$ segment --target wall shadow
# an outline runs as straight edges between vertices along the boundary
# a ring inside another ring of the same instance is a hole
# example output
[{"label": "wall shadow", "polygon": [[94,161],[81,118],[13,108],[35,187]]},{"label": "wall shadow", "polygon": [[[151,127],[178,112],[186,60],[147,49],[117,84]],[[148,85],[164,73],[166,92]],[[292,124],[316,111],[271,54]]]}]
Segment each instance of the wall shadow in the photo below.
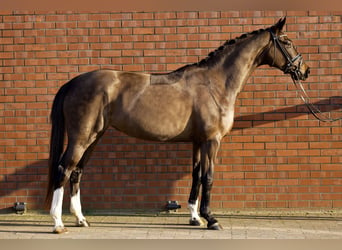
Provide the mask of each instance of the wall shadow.
[{"label": "wall shadow", "polygon": [[[301,104],[293,106],[277,109],[273,111],[266,112],[248,115],[244,115],[235,117],[235,122],[233,130],[237,130],[251,128],[251,127],[260,126],[268,123],[273,122],[281,121],[294,118],[308,114],[312,116],[311,120],[317,120],[311,113],[308,108],[305,104]],[[317,107],[323,113],[330,112],[338,110],[342,108],[342,96],[334,96],[316,102],[312,104]],[[342,118],[342,109],[338,117],[331,117],[334,118]],[[249,123],[243,123],[239,124],[239,121],[251,122]]]},{"label": "wall shadow", "polygon": [[[161,197],[159,201],[149,201],[149,203],[164,204],[177,184],[176,182],[180,179],[190,175],[191,153],[182,154],[183,159],[188,158],[183,165],[189,163],[189,167],[184,171],[184,169],[175,173],[171,172],[173,165],[166,162],[154,175],[150,173],[152,177],[156,179],[154,183],[142,182],[136,178],[145,174],[140,172],[141,175],[129,175],[135,171],[133,166],[125,170],[121,173],[118,166],[112,166],[115,162],[114,155],[121,152],[111,152],[113,149],[120,150],[125,144],[120,147],[110,147],[108,141],[102,140],[97,147],[93,155],[94,159],[92,159],[86,168],[85,177],[81,185],[90,193],[94,190],[96,194],[87,196],[82,195],[85,210],[100,209],[95,206],[90,205],[97,202],[101,204],[110,204],[103,208],[109,210],[121,202],[132,202],[132,208],[136,206],[144,208],[148,204],[144,198],[138,199],[134,196],[139,192],[145,194],[145,197]],[[22,202],[27,202],[28,209],[43,210],[48,170],[47,165],[47,160],[42,160],[16,170],[12,173],[8,174],[4,174],[0,184],[0,199],[3,204],[7,204],[5,208],[0,209],[0,213],[4,213],[13,212],[12,206],[15,201]],[[235,117],[236,122],[233,130],[241,130],[265,124],[298,117],[310,113],[305,104],[278,109],[273,111]],[[318,107],[324,112],[328,112],[341,109],[342,105],[342,96],[334,96],[314,103]],[[157,153],[157,158],[159,148],[163,148],[163,153],[174,150],[174,144],[166,143],[148,143]],[[106,164],[111,167],[103,168],[103,162],[107,160],[103,155],[103,149],[107,149],[112,154],[112,158]],[[125,148],[125,154],[131,154],[135,157],[136,152],[134,147]],[[118,180],[125,184],[124,188],[115,189]],[[151,159],[146,155],[139,160],[140,164]],[[68,208],[68,192],[66,192],[65,197],[64,207]],[[162,187],[156,188],[163,178],[168,178]],[[144,165],[144,170],[149,169],[149,172],[153,171],[153,167]],[[162,205],[155,205],[150,209],[155,209],[160,210]],[[191,149],[190,144],[186,144],[184,152]],[[162,157],[177,157],[177,155],[167,154]],[[127,143],[132,145],[137,142],[133,140]],[[96,167],[101,167],[101,173],[97,172]],[[153,184],[151,189],[146,185]],[[118,190],[121,193],[113,193]],[[102,176],[107,179],[101,180]],[[142,140],[140,144],[145,144]],[[122,158],[127,157],[122,154]],[[312,115],[311,119],[315,119]]]}]

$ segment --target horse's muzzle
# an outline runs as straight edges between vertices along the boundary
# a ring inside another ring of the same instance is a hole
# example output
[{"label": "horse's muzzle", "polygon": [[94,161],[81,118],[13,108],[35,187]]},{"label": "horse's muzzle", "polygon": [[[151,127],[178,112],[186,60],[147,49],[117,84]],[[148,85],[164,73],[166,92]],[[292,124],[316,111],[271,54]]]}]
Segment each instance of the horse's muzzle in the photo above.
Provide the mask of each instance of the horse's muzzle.
[{"label": "horse's muzzle", "polygon": [[302,80],[306,80],[308,77],[310,73],[310,67],[308,67],[305,72],[304,75],[304,79]]},{"label": "horse's muzzle", "polygon": [[293,78],[298,81],[299,80],[305,81],[308,77],[310,73],[310,67],[307,67],[304,73],[299,70],[292,71],[291,73],[290,73]]}]

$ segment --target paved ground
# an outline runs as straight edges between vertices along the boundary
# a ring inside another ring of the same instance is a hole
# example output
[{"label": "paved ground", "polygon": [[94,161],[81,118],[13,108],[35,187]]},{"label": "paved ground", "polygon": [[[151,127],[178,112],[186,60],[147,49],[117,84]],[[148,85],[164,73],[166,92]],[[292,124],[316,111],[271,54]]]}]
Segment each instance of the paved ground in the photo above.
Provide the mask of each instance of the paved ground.
[{"label": "paved ground", "polygon": [[90,228],[80,228],[74,226],[74,217],[69,215],[63,216],[64,222],[70,232],[60,235],[52,234],[52,222],[50,217],[45,214],[26,214],[22,215],[10,214],[0,214],[0,239],[57,239],[61,238],[70,239],[342,239],[342,218],[320,218],[286,217],[282,218],[238,216],[219,216],[217,217],[224,228],[222,231],[213,231],[207,230],[205,226],[197,227],[188,225],[188,217],[184,215],[163,215],[155,216],[151,215],[147,216],[127,216],[87,216],[88,221],[92,224]]}]

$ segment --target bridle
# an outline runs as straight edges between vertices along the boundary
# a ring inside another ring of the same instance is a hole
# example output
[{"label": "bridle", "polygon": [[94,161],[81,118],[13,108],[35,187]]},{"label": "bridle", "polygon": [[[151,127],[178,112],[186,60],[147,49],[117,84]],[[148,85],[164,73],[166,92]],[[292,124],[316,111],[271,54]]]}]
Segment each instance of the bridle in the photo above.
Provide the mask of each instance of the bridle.
[{"label": "bridle", "polygon": [[[279,38],[287,35],[282,35],[278,36],[271,31],[273,30],[269,30],[274,46],[274,54],[273,61],[271,66],[274,66],[274,61],[276,57],[276,47],[278,47],[285,58],[286,59],[286,63],[282,70],[286,74],[290,74],[294,84],[296,87],[301,99],[305,103],[309,110],[314,116],[317,119],[323,122],[332,122],[337,121],[342,119],[342,117],[334,119],[323,113],[317,106],[313,105],[310,99],[301,82],[302,73],[300,72],[300,68],[303,62],[302,54],[298,53],[293,59],[288,52],[280,42]],[[299,60],[298,66],[294,63]]]},{"label": "bridle", "polygon": [[[276,57],[276,47],[278,47],[282,53],[286,60],[286,62],[285,67],[281,70],[286,74],[291,74],[291,77],[296,79],[299,80],[302,74],[300,71],[300,67],[303,61],[302,55],[299,52],[295,57],[291,58],[291,57],[287,50],[283,47],[279,39],[281,37],[285,36],[287,35],[282,35],[278,36],[275,34],[270,30],[269,31],[271,35],[272,39],[272,40],[275,46],[274,47],[274,54],[273,61],[271,66],[274,66],[274,61]],[[298,59],[299,61],[298,66],[294,64]]]}]

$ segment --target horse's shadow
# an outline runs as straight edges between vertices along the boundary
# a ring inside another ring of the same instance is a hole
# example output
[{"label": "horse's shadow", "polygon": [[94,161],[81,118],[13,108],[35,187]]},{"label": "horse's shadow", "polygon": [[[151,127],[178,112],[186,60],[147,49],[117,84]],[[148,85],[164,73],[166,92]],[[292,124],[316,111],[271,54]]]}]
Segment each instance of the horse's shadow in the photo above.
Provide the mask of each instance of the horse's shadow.
[{"label": "horse's shadow", "polygon": [[[109,136],[104,135],[96,148],[91,160],[86,167],[84,176],[81,186],[86,188],[82,195],[84,210],[95,210],[103,207],[107,210],[112,210],[113,208],[126,209],[125,205],[132,203],[130,210],[138,207],[162,211],[167,200],[173,198],[174,189],[180,179],[187,177],[190,188],[191,166],[191,144],[179,144],[147,142],[129,137],[111,129],[107,132]],[[28,209],[43,210],[48,171],[47,160],[41,160],[22,168],[17,168],[13,173],[5,174],[0,182],[0,203],[8,204],[11,196],[13,200],[27,202]],[[242,130],[270,123],[299,117],[310,113],[306,106],[302,104],[283,108],[272,111],[235,117],[233,130]],[[342,96],[335,96],[313,103],[324,112],[339,110],[342,106]],[[13,212],[12,206],[0,209],[0,213]],[[188,168],[180,168],[176,165],[189,165]],[[64,205],[67,209],[69,199],[65,199]],[[150,181],[140,180],[148,175]],[[151,149],[148,153],[144,152],[146,146]],[[128,168],[119,165],[130,165]],[[153,166],[156,162],[158,167]]]}]

